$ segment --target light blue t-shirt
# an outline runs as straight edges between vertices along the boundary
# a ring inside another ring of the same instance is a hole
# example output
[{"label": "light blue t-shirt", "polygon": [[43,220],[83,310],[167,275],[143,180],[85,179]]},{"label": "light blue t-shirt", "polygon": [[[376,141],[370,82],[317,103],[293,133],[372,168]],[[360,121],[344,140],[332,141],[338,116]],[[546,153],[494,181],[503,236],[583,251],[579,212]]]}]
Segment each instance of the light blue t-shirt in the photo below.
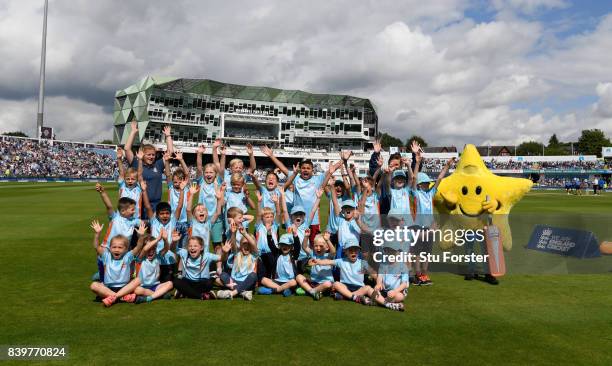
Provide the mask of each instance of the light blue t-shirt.
[{"label": "light blue t-shirt", "polygon": [[360,236],[361,230],[355,219],[348,221],[341,216],[340,221],[338,228],[338,245],[337,252],[339,257],[341,255],[347,241],[351,239],[359,243]]},{"label": "light blue t-shirt", "polygon": [[232,269],[231,274],[231,278],[235,280],[240,282],[245,280],[249,274],[255,272],[255,264],[257,259],[254,255],[250,254],[245,256],[240,252],[239,252],[233,256],[233,260],[231,264]]},{"label": "light blue t-shirt", "polygon": [[192,218],[190,224],[190,236],[197,236],[203,239],[204,245],[204,251],[210,252],[210,236],[211,224],[209,219],[203,222],[199,222],[196,218]]},{"label": "light blue t-shirt", "polygon": [[[332,234],[337,233],[339,223],[342,219],[341,215],[336,215],[334,208],[333,200],[331,196],[331,192],[327,194],[329,202],[329,209],[328,222],[326,230],[327,231]],[[347,199],[351,199],[349,195],[344,195],[338,198],[338,203],[340,206],[342,202]]]},{"label": "light blue t-shirt", "polygon": [[276,212],[276,206],[272,200],[271,197],[272,194],[276,194],[280,201],[280,191],[278,187],[270,191],[264,186],[260,187],[260,192],[262,196],[261,207],[268,207],[272,209]]},{"label": "light blue t-shirt", "polygon": [[364,272],[363,264],[361,259],[357,259],[354,263],[347,258],[340,259],[334,259],[335,265],[340,269],[340,282],[351,285],[363,287],[364,285]]},{"label": "light blue t-shirt", "polygon": [[404,187],[400,189],[396,189],[392,187],[390,191],[390,209],[398,209],[404,214],[409,215],[411,214],[410,205],[410,199],[411,189],[408,187]]},{"label": "light blue t-shirt", "polygon": [[[172,183],[169,183],[168,185],[169,203],[171,207],[171,212],[174,217],[176,210],[178,206],[180,195],[180,189],[175,189]],[[185,187],[184,190],[182,210],[181,208],[180,218],[176,222],[183,223],[187,223],[187,213],[188,199],[191,194],[188,187]]]},{"label": "light blue t-shirt", "polygon": [[285,283],[295,278],[295,274],[290,252],[286,255],[281,255],[277,258],[276,267],[276,281],[280,282]]},{"label": "light blue t-shirt", "polygon": [[[174,216],[171,216],[170,220],[164,225],[156,216],[150,221],[151,231],[151,235],[156,238],[159,237],[160,232],[163,227],[168,235],[168,240],[171,241],[171,236],[173,231],[176,226],[176,220]],[[162,260],[161,265],[167,265],[176,263],[175,255],[172,252],[168,251]],[[160,240],[157,245],[156,250],[158,254],[161,252],[164,247],[164,241]],[[168,244],[171,245],[171,243]]]},{"label": "light blue t-shirt", "polygon": [[137,183],[131,188],[127,186],[124,180],[120,179],[118,181],[118,194],[119,198],[128,197],[136,202],[135,208],[136,208],[134,216],[136,218],[140,218],[140,214],[142,207],[142,199],[141,201],[142,193],[142,189],[139,183]]},{"label": "light blue t-shirt", "polygon": [[[203,204],[206,206],[209,216],[213,215],[217,208],[217,200],[215,194],[215,187],[214,183],[207,183],[202,176],[198,181],[199,187],[200,185],[200,190],[198,198],[198,204]],[[216,220],[218,221],[221,219],[220,217]]]},{"label": "light blue t-shirt", "polygon": [[110,222],[106,237],[104,238],[103,245],[105,246],[109,246],[111,241],[115,236],[120,235],[126,236],[129,242],[132,237],[134,230],[136,226],[140,225],[141,220],[135,217],[127,218],[121,216],[119,212],[115,211],[109,218]]},{"label": "light blue t-shirt", "polygon": [[195,258],[191,257],[186,249],[179,249],[177,253],[182,264],[184,278],[185,278],[191,281],[201,281],[210,278],[210,273],[209,268],[211,263],[220,259],[219,255],[206,252],[203,251],[201,255]]},{"label": "light blue t-shirt", "polygon": [[[380,228],[381,226],[380,208],[379,199],[377,192],[373,192],[370,196],[366,197],[365,203],[364,212],[362,216],[362,222],[372,231]],[[361,198],[361,194],[357,194],[357,203]]]},{"label": "light blue t-shirt", "polygon": [[[256,232],[256,238],[258,250],[258,255],[269,253],[271,252],[267,238],[268,232],[264,224],[260,222],[260,223],[256,224],[255,228]],[[273,222],[271,226],[271,231],[270,233],[274,242],[277,247],[278,245],[278,236],[277,238],[279,226],[276,222]]]},{"label": "light blue t-shirt", "polygon": [[287,209],[290,213],[294,205],[295,200],[295,196],[296,196],[294,192],[288,189],[285,192],[285,201],[287,208]]},{"label": "light blue t-shirt", "polygon": [[416,224],[426,227],[430,227],[433,223],[434,219],[433,214],[433,198],[437,192],[437,188],[433,188],[427,191],[419,189],[413,190],[411,191],[415,198],[416,210],[417,217],[416,220]]},{"label": "light blue t-shirt", "polygon": [[156,285],[160,283],[159,279],[160,275],[160,266],[162,259],[161,255],[157,254],[153,259],[149,260],[146,256],[141,260],[140,265],[140,270],[138,274],[141,282],[141,286],[146,287],[151,287]]},{"label": "light blue t-shirt", "polygon": [[[294,183],[295,191],[300,196],[301,200],[306,212],[307,217],[309,215],[314,205],[316,198],[316,192],[321,186],[325,177],[323,174],[313,175],[309,180],[305,180],[299,175],[294,179]],[[319,214],[318,210],[315,214],[311,224],[314,225],[319,225]]]},{"label": "light blue t-shirt", "polygon": [[248,209],[246,204],[247,200],[245,195],[243,191],[235,192],[231,190],[227,190],[225,194],[225,204],[227,209],[234,207],[240,208],[245,215]]},{"label": "light blue t-shirt", "polygon": [[[305,221],[297,228],[300,245],[300,251],[299,255],[298,260],[302,260],[307,258],[308,257],[307,253],[303,250],[302,245],[305,235],[305,230],[309,228],[310,224],[307,220],[303,220]],[[288,229],[292,224],[291,218],[289,218],[287,222],[285,224],[285,229]]]},{"label": "light blue t-shirt", "polygon": [[122,287],[128,284],[130,280],[131,265],[135,258],[131,251],[126,252],[121,258],[115,259],[108,248],[106,248],[101,257],[104,268],[104,284],[108,287]]},{"label": "light blue t-shirt", "polygon": [[[315,265],[311,267],[311,281],[315,282],[319,284],[323,283],[327,281],[334,282],[334,280],[331,266],[327,265]],[[312,250],[310,257],[314,259],[331,259],[329,253],[325,253],[322,255],[318,255]]]},{"label": "light blue t-shirt", "polygon": [[386,291],[397,289],[402,283],[409,284],[409,273],[407,268],[403,264],[397,263],[393,264],[382,264],[379,268],[379,276],[382,276],[383,280],[383,286]]}]

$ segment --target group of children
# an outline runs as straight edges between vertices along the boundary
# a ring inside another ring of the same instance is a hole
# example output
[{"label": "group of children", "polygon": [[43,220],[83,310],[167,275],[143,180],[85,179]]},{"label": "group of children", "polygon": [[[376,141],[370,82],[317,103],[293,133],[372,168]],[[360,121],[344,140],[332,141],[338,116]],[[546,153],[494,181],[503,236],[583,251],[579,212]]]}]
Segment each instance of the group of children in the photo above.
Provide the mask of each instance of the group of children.
[{"label": "group of children", "polygon": [[[188,168],[180,151],[162,156],[168,187],[168,202],[160,202],[152,207],[147,194],[147,184],[142,177],[142,159],[154,147],[146,144],[137,153],[137,168],[123,168],[123,150],[117,152],[119,171],[119,201],[115,209],[103,186],[96,185],[110,218],[104,239],[99,240],[104,226],[94,220],[91,225],[94,232],[93,244],[97,254],[99,270],[91,289],[107,308],[118,301],[141,303],[163,298],[230,299],[238,296],[250,301],[256,289],[259,295],[308,295],[317,301],[326,295],[366,305],[376,305],[403,312],[409,283],[420,285],[432,284],[427,272],[427,263],[387,263],[372,266],[371,255],[377,248],[372,246],[372,231],[383,226],[392,228],[417,224],[428,228],[433,222],[415,222],[415,217],[425,217],[433,213],[432,200],[439,182],[449,169],[450,160],[435,182],[419,170],[422,157],[419,145],[412,146],[416,158],[412,168],[409,159],[393,155],[385,169],[380,158],[375,175],[359,178],[349,161],[353,153],[343,150],[338,161],[330,164],[325,174],[314,174],[313,162],[304,160],[289,170],[266,145],[260,149],[287,178],[283,185],[273,169],[267,172],[262,182],[253,176],[255,165],[252,146],[247,147],[251,166],[246,170],[241,159],[232,159],[226,170],[224,148],[218,139],[212,146],[212,163],[202,164],[205,147],[199,147],[196,155],[197,175],[195,181],[190,180]],[[323,195],[330,199],[328,221],[323,232],[319,217],[319,206]],[[389,195],[390,208],[386,220],[381,220],[380,203],[381,189]],[[404,242],[382,248],[387,255],[407,249]],[[251,197],[247,184],[249,176],[254,184],[256,203]],[[171,159],[179,162],[179,168],[172,172]],[[249,209],[256,211],[254,216],[248,214]]]}]

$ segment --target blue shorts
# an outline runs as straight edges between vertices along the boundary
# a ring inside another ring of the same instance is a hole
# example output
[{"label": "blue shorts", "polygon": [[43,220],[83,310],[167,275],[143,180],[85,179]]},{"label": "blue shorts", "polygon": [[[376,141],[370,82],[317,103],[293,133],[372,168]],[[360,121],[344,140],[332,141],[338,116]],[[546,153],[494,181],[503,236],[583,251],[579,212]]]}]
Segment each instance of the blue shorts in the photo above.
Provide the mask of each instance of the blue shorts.
[{"label": "blue shorts", "polygon": [[343,283],[347,288],[350,292],[355,292],[365,286],[362,286],[356,285]]},{"label": "blue shorts", "polygon": [[142,286],[143,288],[153,291],[154,293],[159,285],[159,283],[154,285],[148,286]]}]

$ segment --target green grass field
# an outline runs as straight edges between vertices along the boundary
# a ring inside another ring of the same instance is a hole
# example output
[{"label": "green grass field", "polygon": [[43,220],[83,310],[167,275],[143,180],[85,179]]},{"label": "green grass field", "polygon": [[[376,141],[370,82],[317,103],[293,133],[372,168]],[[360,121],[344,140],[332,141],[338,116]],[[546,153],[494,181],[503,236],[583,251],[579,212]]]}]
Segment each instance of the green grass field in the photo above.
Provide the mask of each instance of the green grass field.
[{"label": "green grass field", "polygon": [[[91,246],[90,220],[95,217],[105,221],[103,206],[92,184],[0,184],[2,235],[0,242],[1,266],[0,345],[68,345],[70,354],[68,360],[45,363],[109,365],[112,361],[133,364],[337,364],[484,365],[499,364],[522,365],[612,365],[612,282],[609,274],[589,275],[512,275],[504,277],[497,288],[478,281],[466,282],[459,275],[433,274],[434,286],[410,288],[404,313],[325,298],[318,303],[307,297],[256,296],[251,303],[241,300],[221,301],[172,300],[140,305],[118,304],[106,310],[89,291],[90,276],[96,269],[95,253]],[[608,213],[612,207],[612,193],[602,197],[574,197],[555,192],[533,192],[526,196],[512,213]],[[117,193],[113,185],[107,185],[112,197]]]}]

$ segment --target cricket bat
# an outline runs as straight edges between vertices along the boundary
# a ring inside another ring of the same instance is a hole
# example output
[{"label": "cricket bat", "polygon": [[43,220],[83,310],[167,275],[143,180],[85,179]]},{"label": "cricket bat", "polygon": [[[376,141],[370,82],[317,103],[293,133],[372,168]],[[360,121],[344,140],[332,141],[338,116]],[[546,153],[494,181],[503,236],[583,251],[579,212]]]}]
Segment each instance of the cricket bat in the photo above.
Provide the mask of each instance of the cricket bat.
[{"label": "cricket bat", "polygon": [[[487,218],[487,224],[485,227],[485,238],[487,254],[489,255],[488,260],[489,272],[492,276],[497,277],[503,276],[506,272],[505,259],[503,251],[502,239],[499,228],[492,223],[492,216],[490,213]],[[488,203],[489,197],[487,194],[486,200]]]}]

